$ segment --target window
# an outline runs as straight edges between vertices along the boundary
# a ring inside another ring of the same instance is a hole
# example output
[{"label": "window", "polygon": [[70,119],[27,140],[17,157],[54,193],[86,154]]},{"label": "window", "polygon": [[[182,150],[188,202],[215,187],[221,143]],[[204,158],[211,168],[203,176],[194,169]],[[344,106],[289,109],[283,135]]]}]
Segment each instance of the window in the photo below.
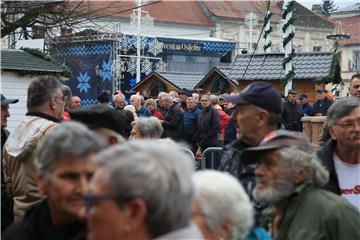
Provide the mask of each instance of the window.
[{"label": "window", "polygon": [[320,52],[321,50],[321,46],[313,46],[313,51],[316,52]]}]

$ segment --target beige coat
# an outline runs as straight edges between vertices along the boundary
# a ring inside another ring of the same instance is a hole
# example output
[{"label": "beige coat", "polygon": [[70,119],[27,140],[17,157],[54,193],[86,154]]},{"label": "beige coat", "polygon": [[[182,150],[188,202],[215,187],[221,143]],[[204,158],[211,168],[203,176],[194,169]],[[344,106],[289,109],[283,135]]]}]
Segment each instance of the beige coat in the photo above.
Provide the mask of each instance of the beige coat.
[{"label": "beige coat", "polygon": [[40,117],[32,116],[26,116],[16,127],[10,135],[5,143],[3,151],[3,156],[4,176],[6,187],[10,196],[14,199],[14,210],[15,220],[22,219],[27,209],[29,209],[34,204],[38,202],[41,198],[38,192],[36,178],[35,156],[34,156],[36,147],[39,141],[50,128],[54,127],[56,123]]}]

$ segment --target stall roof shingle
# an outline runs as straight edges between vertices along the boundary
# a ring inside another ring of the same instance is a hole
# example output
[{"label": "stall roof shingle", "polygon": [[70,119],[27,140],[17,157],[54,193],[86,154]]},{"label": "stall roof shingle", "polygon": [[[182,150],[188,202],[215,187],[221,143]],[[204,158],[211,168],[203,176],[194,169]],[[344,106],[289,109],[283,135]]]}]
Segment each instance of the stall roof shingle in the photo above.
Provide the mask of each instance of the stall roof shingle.
[{"label": "stall roof shingle", "polygon": [[1,49],[1,69],[12,70],[34,71],[45,72],[63,72],[63,69],[59,66],[41,58],[33,55],[32,54],[22,50]]},{"label": "stall roof shingle", "polygon": [[160,75],[167,80],[181,89],[182,88],[193,89],[194,87],[205,75],[204,73],[188,72],[158,72],[159,76]]},{"label": "stall roof shingle", "polygon": [[[241,80],[276,80],[281,79],[284,75],[284,71],[282,67],[282,62],[284,58],[284,53],[273,53],[271,54],[255,54],[248,68],[244,77],[242,77],[250,59],[251,55],[238,55],[235,60],[229,74],[230,79],[237,81]],[[315,79],[330,75],[329,74],[333,58],[333,52],[310,52],[308,53],[298,53],[295,55],[293,64],[296,74],[294,79]]]}]

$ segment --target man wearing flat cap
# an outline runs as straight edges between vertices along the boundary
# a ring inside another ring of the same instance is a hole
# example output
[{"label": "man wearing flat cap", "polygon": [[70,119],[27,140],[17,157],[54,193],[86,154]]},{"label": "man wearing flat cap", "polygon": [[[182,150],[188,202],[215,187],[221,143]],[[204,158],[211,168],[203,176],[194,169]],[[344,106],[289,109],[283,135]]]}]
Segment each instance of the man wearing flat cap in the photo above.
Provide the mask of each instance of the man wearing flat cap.
[{"label": "man wearing flat cap", "polygon": [[329,175],[325,168],[321,165],[309,143],[305,135],[295,132],[283,130],[279,130],[271,133],[262,140],[259,146],[246,149],[241,154],[244,164],[256,164],[255,177],[256,175],[256,186],[253,194],[255,199],[259,201],[275,207],[272,219],[271,230],[272,236],[274,240],[302,239],[310,240],[351,239],[360,239],[359,221],[360,217],[360,212],[346,200],[328,191],[320,188],[328,182]]},{"label": "man wearing flat cap", "polygon": [[294,90],[289,90],[288,93],[287,100],[283,105],[282,118],[282,122],[285,127],[285,129],[295,131],[302,131],[303,128],[302,124],[301,119],[304,115],[302,107],[298,104],[296,102],[297,92]]},{"label": "man wearing flat cap", "polygon": [[317,100],[314,104],[313,107],[313,111],[312,115],[319,116],[325,116],[327,115],[327,111],[333,102],[327,98],[327,90],[323,88],[321,89],[319,89],[315,92],[317,92],[316,98],[317,96]]},{"label": "man wearing flat cap", "polygon": [[305,94],[303,93],[299,95],[299,99],[302,106],[303,112],[304,112],[304,116],[309,116],[311,115],[313,111],[313,107],[308,103],[308,96]]},{"label": "man wearing flat cap", "polygon": [[[238,138],[224,147],[224,152],[220,164],[219,170],[228,172],[238,178],[243,185],[252,200],[253,199],[252,194],[255,184],[254,167],[243,164],[240,155],[241,151],[248,147],[257,146],[264,137],[278,128],[281,117],[282,102],[280,93],[269,83],[263,82],[256,82],[248,85],[239,95],[225,96],[226,100],[236,105],[232,116],[236,119]],[[262,221],[261,214],[263,207],[255,202],[254,206],[256,211],[256,224],[260,226],[260,221]]]},{"label": "man wearing flat cap", "polygon": [[71,119],[80,122],[84,124],[89,128],[105,138],[109,145],[112,145],[118,143],[123,142],[126,135],[126,127],[128,124],[122,114],[113,108],[109,107],[105,105],[97,104],[99,105],[83,106],[71,111],[70,112]]},{"label": "man wearing flat cap", "polygon": [[7,120],[10,116],[9,111],[9,104],[14,104],[18,102],[20,100],[16,99],[10,99],[6,98],[2,93],[1,96],[1,229],[2,231],[9,225],[13,222],[13,209],[12,211],[13,206],[12,199],[10,198],[6,189],[3,173],[2,153],[4,144],[8,137],[10,133],[6,130],[7,124]]}]

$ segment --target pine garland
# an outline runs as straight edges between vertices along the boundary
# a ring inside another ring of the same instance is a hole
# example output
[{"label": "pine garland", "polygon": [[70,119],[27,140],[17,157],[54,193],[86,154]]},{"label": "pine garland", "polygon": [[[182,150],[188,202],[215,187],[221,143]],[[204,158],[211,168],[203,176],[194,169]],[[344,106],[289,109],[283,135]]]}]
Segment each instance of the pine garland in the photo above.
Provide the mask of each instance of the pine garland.
[{"label": "pine garland", "polygon": [[[294,19],[292,15],[293,8],[294,4],[294,1],[285,1],[286,6],[283,6],[283,8],[282,17],[284,22],[283,23],[282,29],[283,33],[283,46],[285,50],[285,54],[284,58],[282,62],[283,69],[287,71],[284,76],[282,80],[282,85],[286,86],[290,80],[291,82],[295,75],[294,69],[292,65],[292,63],[295,53],[295,51],[292,47],[290,51],[288,44],[293,40],[295,34],[294,32],[291,28],[287,36],[285,36],[286,33],[289,27],[290,28],[294,23]],[[289,18],[289,14],[291,14],[290,16]],[[285,66],[290,65],[287,67]]]},{"label": "pine garland", "polygon": [[292,49],[292,52],[287,56],[289,57],[285,57],[282,62],[282,66],[284,70],[285,68],[286,63],[290,62],[294,57],[295,55],[295,49]]},{"label": "pine garland", "polygon": [[288,72],[281,81],[282,81],[283,86],[284,86],[290,81],[294,78],[295,74],[294,70],[292,70]]},{"label": "pine garland", "polygon": [[269,10],[268,9],[267,13],[264,18],[264,23],[266,27],[265,28],[264,35],[264,39],[265,43],[263,48],[265,52],[269,52],[268,49],[271,49],[272,42],[271,41],[270,34],[272,31],[273,30],[270,24],[270,21],[272,16],[272,12]]},{"label": "pine garland", "polygon": [[332,83],[339,84],[341,81],[341,71],[339,62],[340,60],[341,52],[339,51],[334,51],[332,62],[329,74],[326,76],[315,80],[315,83],[319,84],[320,83],[325,83],[323,84]]},{"label": "pine garland", "polygon": [[282,18],[285,19],[287,15],[291,12],[293,8],[294,2],[290,2],[286,7],[286,8],[282,13]]},{"label": "pine garland", "polygon": [[293,17],[292,16],[289,20],[289,21],[286,22],[282,27],[282,31],[285,32],[287,28],[291,25],[293,25],[295,21]]}]

